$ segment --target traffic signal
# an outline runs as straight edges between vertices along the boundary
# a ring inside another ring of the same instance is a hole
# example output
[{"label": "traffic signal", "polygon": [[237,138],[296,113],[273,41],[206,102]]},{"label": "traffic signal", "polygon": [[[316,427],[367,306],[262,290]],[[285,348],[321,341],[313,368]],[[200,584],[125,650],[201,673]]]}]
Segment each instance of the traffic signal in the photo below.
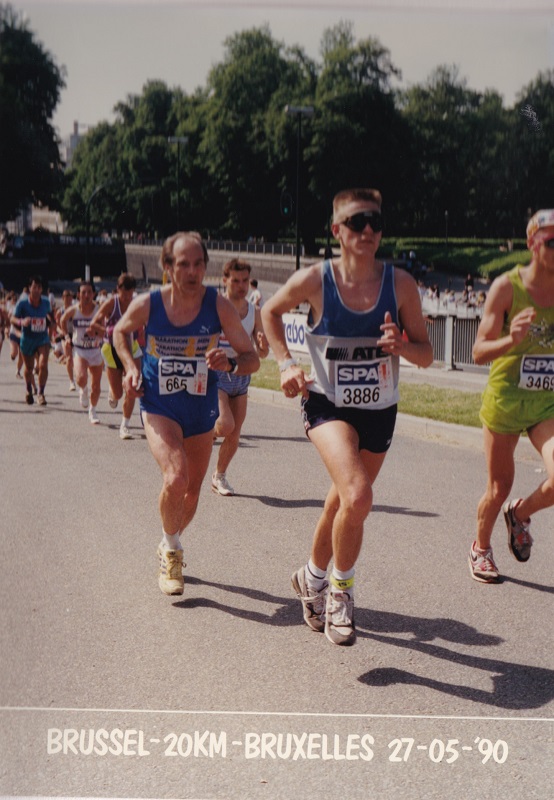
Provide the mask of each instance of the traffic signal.
[{"label": "traffic signal", "polygon": [[286,191],[281,192],[280,205],[281,215],[285,218],[289,218],[292,216],[293,208],[293,203],[291,194]]}]

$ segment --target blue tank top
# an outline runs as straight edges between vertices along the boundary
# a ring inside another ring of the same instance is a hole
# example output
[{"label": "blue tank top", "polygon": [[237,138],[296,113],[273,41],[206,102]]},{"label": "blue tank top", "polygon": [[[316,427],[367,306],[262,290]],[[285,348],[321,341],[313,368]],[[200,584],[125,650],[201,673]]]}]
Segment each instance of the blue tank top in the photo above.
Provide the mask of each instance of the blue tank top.
[{"label": "blue tank top", "polygon": [[50,302],[46,296],[41,296],[40,301],[38,306],[33,306],[28,297],[23,295],[17,302],[14,312],[14,316],[20,319],[31,317],[31,325],[21,328],[21,341],[27,343],[31,346],[40,346],[50,342],[48,327],[48,315],[51,314],[51,306]]},{"label": "blue tank top", "polygon": [[159,289],[152,292],[150,298],[150,313],[145,332],[146,342],[143,355],[142,370],[145,401],[166,402],[170,405],[179,404],[190,397],[201,401],[210,389],[215,388],[217,383],[217,373],[207,368],[205,357],[207,351],[217,346],[222,328],[216,308],[217,290],[213,287],[206,287],[200,311],[196,318],[187,325],[176,327],[169,321]]},{"label": "blue tank top", "polygon": [[337,286],[331,260],[326,260],[322,266],[322,317],[314,326],[311,311],[307,318],[306,340],[312,363],[311,383],[310,390],[324,395],[336,405],[364,409],[382,409],[398,403],[399,357],[384,354],[376,343],[383,335],[380,327],[384,321],[386,311],[390,312],[394,323],[399,324],[397,302],[394,284],[394,267],[389,264],[384,264],[381,284],[377,301],[371,309],[360,311],[349,308],[344,302]]}]

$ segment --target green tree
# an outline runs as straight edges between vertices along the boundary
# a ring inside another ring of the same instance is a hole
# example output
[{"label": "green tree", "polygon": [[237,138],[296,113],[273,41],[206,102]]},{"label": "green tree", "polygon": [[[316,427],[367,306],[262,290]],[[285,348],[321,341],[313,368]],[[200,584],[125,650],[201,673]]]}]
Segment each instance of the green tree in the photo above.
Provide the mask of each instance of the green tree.
[{"label": "green tree", "polygon": [[511,114],[503,107],[502,98],[496,91],[489,90],[479,97],[479,102],[467,122],[467,129],[471,151],[467,153],[465,176],[467,204],[461,234],[485,237],[512,237],[513,202],[512,193],[514,164],[511,155],[512,127]]},{"label": "green tree", "polygon": [[449,233],[462,236],[465,232],[470,189],[467,177],[476,154],[476,143],[474,137],[474,117],[482,102],[481,94],[467,88],[467,81],[459,77],[458,67],[442,66],[436,68],[423,86],[414,86],[403,94],[403,112],[414,134],[419,161],[419,180],[416,189],[418,212],[414,209],[416,225],[422,233],[436,235],[445,229],[445,213],[448,212]]},{"label": "green tree", "polygon": [[309,69],[309,63],[298,50],[292,52],[289,60],[286,49],[271,37],[268,26],[239,33],[227,39],[224,60],[212,69],[208,79],[208,99],[206,104],[205,127],[198,153],[206,165],[211,184],[210,226],[224,235],[240,237],[251,235],[273,238],[281,222],[279,215],[279,198],[283,183],[282,158],[279,135],[285,125],[284,106],[298,96],[298,83]]},{"label": "green tree", "polygon": [[61,164],[56,133],[52,125],[52,116],[60,98],[60,92],[65,85],[64,70],[57,66],[51,55],[38,43],[26,24],[10,5],[0,4],[0,187],[0,219],[9,219],[28,203],[50,204],[61,181]]},{"label": "green tree", "polygon": [[[82,229],[85,223],[85,211],[88,200],[98,187],[103,186],[102,194],[89,207],[91,229],[115,229],[120,233],[124,230],[162,236],[174,230],[176,223],[176,196],[175,153],[168,141],[168,135],[181,134],[179,118],[183,97],[181,90],[170,90],[162,81],[148,81],[141,95],[131,95],[115,106],[116,120],[114,124],[102,123],[89,131],[80,143],[75,153],[72,167],[67,176],[67,186],[62,203],[65,217],[74,228]],[[186,177],[183,173],[182,184],[187,185]]]},{"label": "green tree", "polygon": [[410,136],[408,127],[397,109],[393,83],[402,76],[391,60],[389,51],[373,38],[355,42],[350,23],[343,22],[324,32],[321,49],[323,62],[318,79],[315,100],[316,115],[313,124],[313,139],[307,153],[312,169],[310,188],[326,212],[320,216],[325,220],[330,214],[332,197],[337,191],[346,187],[364,185],[379,188],[383,194],[386,212],[387,227],[397,229],[402,224],[398,205],[408,179],[411,162],[408,157],[410,149]]},{"label": "green tree", "polygon": [[552,186],[554,181],[554,149],[552,145],[552,132],[554,128],[554,70],[549,70],[538,74],[537,78],[521,90],[517,97],[512,113],[513,131],[512,156],[514,165],[513,196],[513,208],[516,227],[515,235],[520,236],[530,214],[541,208],[553,206]]},{"label": "green tree", "polygon": [[[118,227],[118,216],[122,201],[113,199],[119,195],[116,173],[120,171],[121,160],[116,128],[107,122],[103,122],[91,129],[80,142],[74,154],[72,167],[66,175],[65,189],[61,202],[63,216],[74,231],[84,232],[86,224],[86,209],[88,203],[90,227],[92,232],[105,229],[110,230]],[[101,186],[103,194],[93,203],[88,201]]]},{"label": "green tree", "polygon": [[[170,171],[174,154],[168,142],[168,136],[174,135],[177,127],[175,107],[180,90],[170,90],[163,81],[147,81],[140,96],[129,95],[125,103],[116,104],[116,121],[115,125],[119,155],[116,179],[120,208],[117,227],[137,232],[166,234],[173,229],[176,218],[172,203],[172,193],[177,191]],[[176,208],[176,193],[174,200]]]}]

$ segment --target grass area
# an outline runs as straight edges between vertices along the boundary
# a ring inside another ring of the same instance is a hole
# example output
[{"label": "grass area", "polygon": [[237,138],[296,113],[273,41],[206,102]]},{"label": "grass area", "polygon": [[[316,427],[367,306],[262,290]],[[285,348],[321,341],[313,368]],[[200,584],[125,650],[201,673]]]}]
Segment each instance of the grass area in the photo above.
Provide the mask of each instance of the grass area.
[{"label": "grass area", "polygon": [[[464,392],[446,388],[441,388],[423,384],[415,384],[401,383],[399,409],[401,413],[450,423],[476,427],[481,427],[478,414],[481,403],[481,393]],[[252,385],[256,387],[280,391],[280,378],[277,364],[274,359],[263,359],[260,370],[252,376]],[[303,368],[309,372],[308,363],[302,363]]]},{"label": "grass area", "polygon": [[414,384],[400,383],[400,400],[398,408],[399,412],[406,414],[435,420],[448,423],[457,424],[473,427],[482,427],[478,415],[481,404],[481,393],[465,392],[447,388],[443,388],[422,384]]}]

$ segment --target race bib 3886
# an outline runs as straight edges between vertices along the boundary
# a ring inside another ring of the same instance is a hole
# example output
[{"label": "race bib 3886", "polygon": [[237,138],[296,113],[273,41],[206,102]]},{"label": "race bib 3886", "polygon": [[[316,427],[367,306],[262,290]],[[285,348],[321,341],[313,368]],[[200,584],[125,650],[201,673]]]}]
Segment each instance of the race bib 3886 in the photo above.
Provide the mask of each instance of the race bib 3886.
[{"label": "race bib 3886", "polygon": [[340,407],[350,407],[364,409],[380,408],[391,404],[394,396],[394,387],[391,357],[387,357],[369,361],[335,362],[335,406]]}]

